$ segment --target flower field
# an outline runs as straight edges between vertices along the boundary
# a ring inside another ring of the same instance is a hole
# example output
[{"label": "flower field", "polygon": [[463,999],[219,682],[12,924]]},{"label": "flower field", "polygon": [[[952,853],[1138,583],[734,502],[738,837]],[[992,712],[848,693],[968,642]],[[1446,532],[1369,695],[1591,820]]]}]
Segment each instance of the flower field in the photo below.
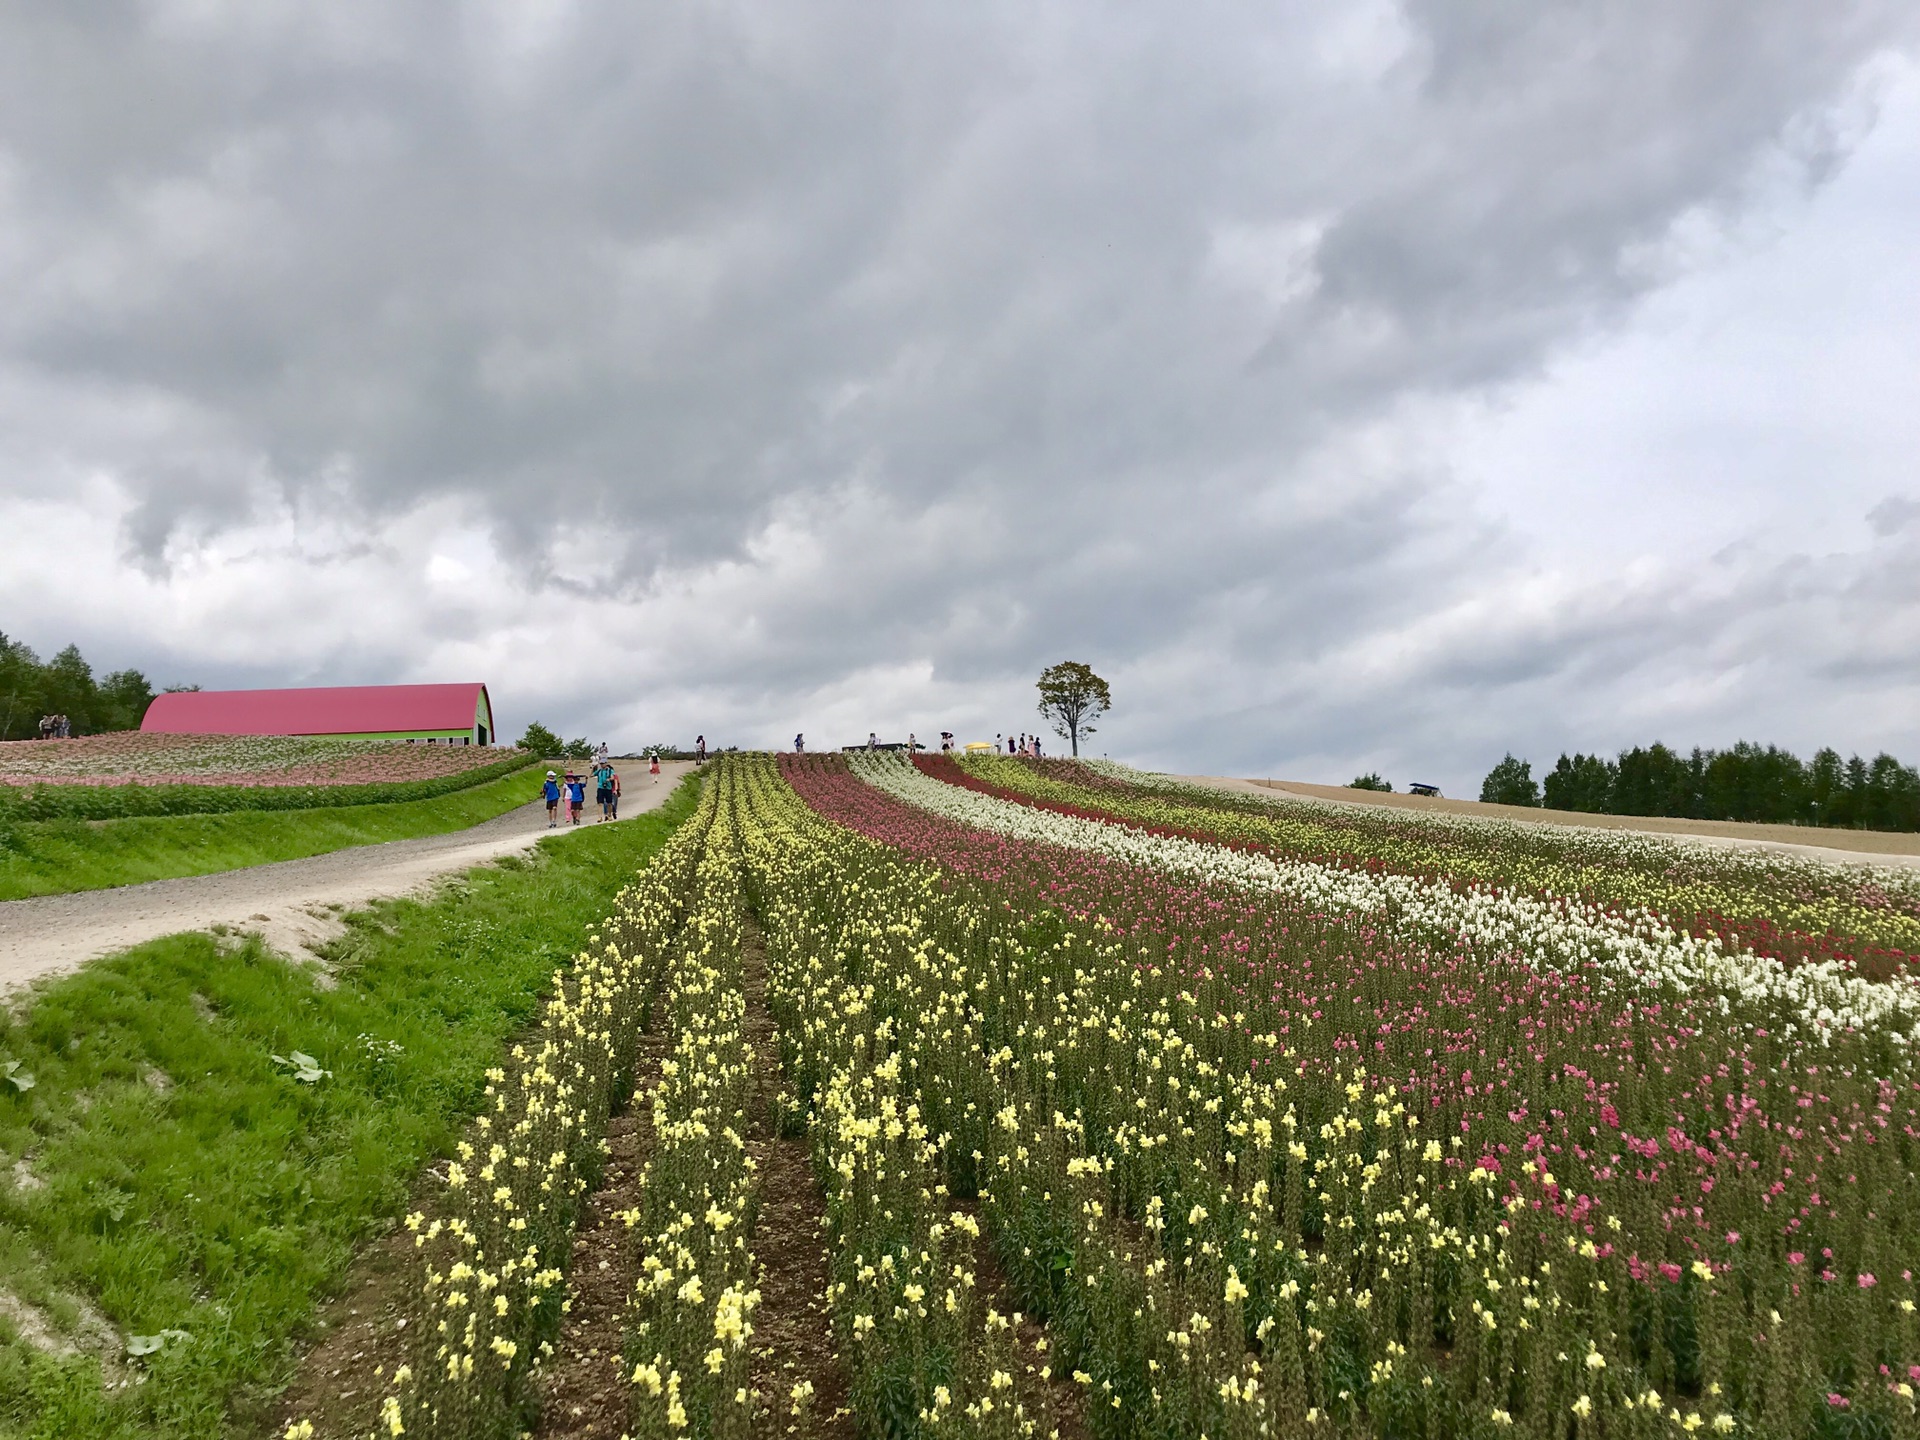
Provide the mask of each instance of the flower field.
[{"label": "flower field", "polygon": [[500,762],[502,751],[488,747],[410,744],[404,742],[339,740],[319,737],[173,735],[127,731],[48,741],[32,740],[0,742],[0,785],[99,785],[314,786],[402,783],[442,778]]},{"label": "flower field", "polygon": [[[636,1279],[626,1314],[624,1431],[633,1436],[807,1434],[807,1386],[775,1391],[753,1381],[763,1289],[760,1176],[747,1135],[766,1124],[803,1139],[812,1163],[829,1278],[820,1297],[858,1433],[874,1436],[1353,1437],[1919,1436],[1920,1090],[1915,891],[1898,877],[1588,835],[1370,817],[1190,792],[1162,778],[1072,764],[746,755],[713,766],[699,807],[556,985],[541,1031],[511,1054],[433,1204],[409,1220],[418,1241],[410,1357],[388,1381],[381,1435],[499,1436],[529,1424],[565,1306],[568,1239],[645,1029],[669,1042],[657,1087],[632,1099],[653,1120],[639,1203],[624,1216]],[[748,946],[764,947],[764,992],[745,981]],[[745,1038],[763,1005],[777,1043]]]}]

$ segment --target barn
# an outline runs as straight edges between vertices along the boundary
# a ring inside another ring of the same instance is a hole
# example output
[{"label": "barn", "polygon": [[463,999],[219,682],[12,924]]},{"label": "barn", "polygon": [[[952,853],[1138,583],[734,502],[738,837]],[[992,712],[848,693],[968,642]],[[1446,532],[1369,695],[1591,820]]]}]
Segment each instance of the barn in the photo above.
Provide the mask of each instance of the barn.
[{"label": "barn", "polygon": [[489,745],[496,735],[487,687],[480,683],[462,683],[227,691],[186,691],[161,694],[150,703],[140,727],[143,732],[182,734],[329,736],[354,739]]}]

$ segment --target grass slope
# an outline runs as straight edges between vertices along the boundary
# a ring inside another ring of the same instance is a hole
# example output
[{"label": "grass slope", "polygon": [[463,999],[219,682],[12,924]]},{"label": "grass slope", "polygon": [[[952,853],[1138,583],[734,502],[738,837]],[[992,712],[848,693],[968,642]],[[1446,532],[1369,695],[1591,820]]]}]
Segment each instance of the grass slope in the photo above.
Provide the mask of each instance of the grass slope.
[{"label": "grass slope", "polygon": [[[338,982],[330,986],[250,942],[228,950],[204,933],[161,939],[41,986],[23,1015],[0,1017],[0,1056],[35,1081],[28,1091],[0,1081],[0,1437],[196,1437],[251,1433],[290,1367],[291,1342],[363,1240],[403,1211],[422,1165],[448,1146],[479,1099],[485,1072],[634,872],[693,807],[691,781],[659,811],[541,846],[534,859],[471,872],[468,882],[432,902],[390,901],[358,916],[328,956]],[[84,1331],[83,1303],[126,1336],[165,1336],[155,1354],[102,1366],[91,1352],[56,1359],[21,1336],[31,1325]],[[270,1057],[300,1049],[332,1075],[304,1085]],[[116,1372],[144,1382],[112,1388]]]},{"label": "grass slope", "polygon": [[217,872],[386,841],[443,833],[473,826],[538,797],[537,772],[531,768],[438,798],[398,803],[100,821],[64,820],[19,823],[0,828],[0,901]]}]

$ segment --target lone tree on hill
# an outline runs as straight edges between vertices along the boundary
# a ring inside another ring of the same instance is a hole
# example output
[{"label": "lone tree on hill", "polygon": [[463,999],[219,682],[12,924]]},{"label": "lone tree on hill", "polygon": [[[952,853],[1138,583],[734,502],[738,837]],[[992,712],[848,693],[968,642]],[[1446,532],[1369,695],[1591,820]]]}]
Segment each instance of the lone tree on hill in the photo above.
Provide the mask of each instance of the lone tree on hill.
[{"label": "lone tree on hill", "polygon": [[1357,777],[1349,783],[1348,788],[1370,791],[1391,793],[1393,789],[1391,783],[1382,778],[1377,772],[1369,772]]},{"label": "lone tree on hill", "polygon": [[1096,733],[1092,722],[1110,709],[1111,697],[1108,684],[1083,663],[1064,661],[1043,670],[1037,683],[1040,694],[1039,712],[1052,723],[1057,734],[1070,743],[1073,755],[1077,758],[1079,738]]},{"label": "lone tree on hill", "polygon": [[1524,806],[1539,806],[1541,802],[1539,784],[1531,777],[1530,764],[1507,753],[1501,761],[1493,767],[1484,780],[1480,798],[1482,802]]}]

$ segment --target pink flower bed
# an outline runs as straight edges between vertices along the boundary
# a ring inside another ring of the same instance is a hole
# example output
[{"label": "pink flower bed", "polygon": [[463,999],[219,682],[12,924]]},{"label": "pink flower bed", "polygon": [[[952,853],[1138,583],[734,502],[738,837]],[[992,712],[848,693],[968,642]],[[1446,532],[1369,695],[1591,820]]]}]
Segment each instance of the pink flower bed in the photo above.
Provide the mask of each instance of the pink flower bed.
[{"label": "pink flower bed", "polygon": [[508,758],[512,751],[491,747],[290,737],[168,735],[129,731],[61,740],[0,742],[0,785],[91,785],[324,786],[414,782],[455,775]]}]

